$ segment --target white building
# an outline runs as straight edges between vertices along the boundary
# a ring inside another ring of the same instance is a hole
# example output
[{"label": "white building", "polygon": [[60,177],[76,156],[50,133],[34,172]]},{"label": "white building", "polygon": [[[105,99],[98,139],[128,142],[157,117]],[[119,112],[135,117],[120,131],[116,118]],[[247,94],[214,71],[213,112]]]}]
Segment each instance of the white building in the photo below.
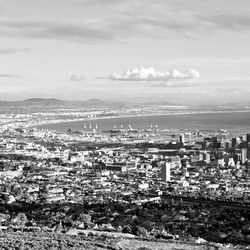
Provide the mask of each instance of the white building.
[{"label": "white building", "polygon": [[163,182],[169,182],[171,179],[171,164],[170,162],[166,162],[163,166],[162,164],[161,173],[161,178]]},{"label": "white building", "polygon": [[241,148],[241,160],[242,164],[246,162],[247,158],[247,149],[243,148],[242,150]]},{"label": "white building", "polygon": [[186,135],[182,134],[180,136],[180,142],[181,144],[185,144],[185,136]]}]

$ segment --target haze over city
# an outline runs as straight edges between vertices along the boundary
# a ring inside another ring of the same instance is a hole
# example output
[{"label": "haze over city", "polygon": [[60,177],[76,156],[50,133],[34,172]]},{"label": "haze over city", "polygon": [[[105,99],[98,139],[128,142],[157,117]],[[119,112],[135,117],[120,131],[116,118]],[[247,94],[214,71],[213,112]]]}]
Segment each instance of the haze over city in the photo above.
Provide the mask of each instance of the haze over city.
[{"label": "haze over city", "polygon": [[250,4],[248,0],[213,0],[207,1],[195,0],[191,1],[179,0],[175,1],[161,0],[116,1],[112,0],[56,0],[52,1],[44,0],[10,0],[6,1],[0,0],[0,34],[1,38],[0,49],[0,100],[18,100],[37,97],[46,98],[51,97],[70,100],[85,100],[94,98],[129,101],[167,101],[179,103],[212,104],[245,102],[249,100],[250,65]]}]

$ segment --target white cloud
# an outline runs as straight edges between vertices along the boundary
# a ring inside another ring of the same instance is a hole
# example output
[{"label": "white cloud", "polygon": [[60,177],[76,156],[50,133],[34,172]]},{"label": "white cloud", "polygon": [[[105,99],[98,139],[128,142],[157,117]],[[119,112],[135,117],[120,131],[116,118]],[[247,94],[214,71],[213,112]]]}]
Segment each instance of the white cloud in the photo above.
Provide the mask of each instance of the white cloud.
[{"label": "white cloud", "polygon": [[109,79],[113,80],[130,81],[163,81],[180,80],[195,79],[200,78],[200,74],[197,70],[193,69],[188,70],[184,72],[181,72],[175,69],[170,71],[161,72],[156,70],[152,67],[148,68],[140,67],[138,68],[131,69],[125,71],[121,74],[114,73],[109,75]]}]

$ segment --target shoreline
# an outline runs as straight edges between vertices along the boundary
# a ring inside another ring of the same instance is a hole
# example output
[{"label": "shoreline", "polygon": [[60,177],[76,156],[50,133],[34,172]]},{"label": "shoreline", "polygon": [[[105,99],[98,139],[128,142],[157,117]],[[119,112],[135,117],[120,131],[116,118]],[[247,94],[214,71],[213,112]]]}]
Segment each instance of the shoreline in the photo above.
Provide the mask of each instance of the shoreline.
[{"label": "shoreline", "polygon": [[[60,120],[50,121],[42,123],[38,123],[30,126],[28,127],[34,127],[38,129],[48,129],[50,128],[46,128],[46,126],[51,126],[55,125],[71,123],[84,122],[98,121],[101,120],[101,121],[115,119],[120,119],[125,118],[125,119],[129,118],[134,119],[132,118],[149,117],[170,116],[185,116],[192,115],[219,114],[223,114],[244,113],[250,113],[250,110],[234,110],[226,111],[220,110],[216,111],[212,110],[214,111],[200,111],[180,112],[171,113],[151,114],[141,114],[130,116],[129,115],[113,116],[96,117],[88,118],[81,118],[64,120]],[[56,129],[51,129],[52,130],[58,130]]]}]

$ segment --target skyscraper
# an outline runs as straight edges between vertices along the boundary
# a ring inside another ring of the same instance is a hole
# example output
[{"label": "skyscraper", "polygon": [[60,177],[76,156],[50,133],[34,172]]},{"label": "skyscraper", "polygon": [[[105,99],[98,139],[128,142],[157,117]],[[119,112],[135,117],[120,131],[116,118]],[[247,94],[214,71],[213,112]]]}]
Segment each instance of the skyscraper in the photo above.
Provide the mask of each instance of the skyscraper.
[{"label": "skyscraper", "polygon": [[244,134],[242,137],[242,141],[247,141],[247,134]]},{"label": "skyscraper", "polygon": [[246,138],[247,142],[250,142],[250,134],[246,134]]},{"label": "skyscraper", "polygon": [[205,155],[205,159],[207,163],[210,163],[211,161],[211,157],[210,153],[206,152]]},{"label": "skyscraper", "polygon": [[183,144],[185,143],[185,138],[184,134],[181,134],[180,137],[180,143]]},{"label": "skyscraper", "polygon": [[232,139],[232,147],[234,148],[236,145],[237,144],[236,139],[234,136]]},{"label": "skyscraper", "polygon": [[171,164],[170,162],[166,162],[166,163],[162,165],[161,172],[161,178],[163,182],[169,182],[171,179],[171,170],[170,172],[171,168]]},{"label": "skyscraper", "polygon": [[242,150],[241,148],[241,160],[242,164],[246,162],[247,158],[247,149],[243,148]]}]

